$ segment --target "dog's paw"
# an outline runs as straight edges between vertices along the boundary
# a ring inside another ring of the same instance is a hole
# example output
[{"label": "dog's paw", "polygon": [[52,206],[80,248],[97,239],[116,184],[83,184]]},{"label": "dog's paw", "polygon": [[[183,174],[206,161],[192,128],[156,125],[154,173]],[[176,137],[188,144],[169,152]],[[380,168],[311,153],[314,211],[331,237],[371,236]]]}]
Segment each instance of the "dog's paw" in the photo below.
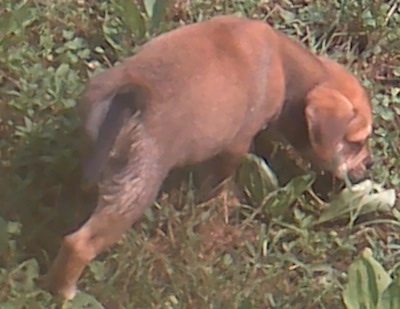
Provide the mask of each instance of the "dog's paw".
[{"label": "dog's paw", "polygon": [[78,291],[75,285],[67,285],[65,284],[63,285],[53,281],[49,275],[44,275],[35,280],[38,287],[49,292],[55,296],[56,296],[64,300],[72,300],[76,295]]}]

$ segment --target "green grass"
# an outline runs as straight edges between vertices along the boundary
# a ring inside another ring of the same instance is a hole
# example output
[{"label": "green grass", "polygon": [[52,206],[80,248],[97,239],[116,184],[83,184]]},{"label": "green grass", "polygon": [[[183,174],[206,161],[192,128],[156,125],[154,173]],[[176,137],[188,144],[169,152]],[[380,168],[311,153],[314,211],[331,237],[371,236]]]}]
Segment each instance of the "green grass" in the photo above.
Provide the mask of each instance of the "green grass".
[{"label": "green grass", "polygon": [[[165,15],[156,13],[139,18],[131,1],[60,1],[1,1],[0,8],[0,156],[1,162],[0,193],[0,216],[6,220],[0,224],[0,303],[9,308],[55,308],[56,302],[45,292],[36,287],[32,280],[47,269],[58,248],[62,235],[79,225],[93,206],[93,198],[84,196],[78,192],[78,120],[74,108],[78,97],[88,77],[133,53],[138,46],[158,33],[219,14],[235,14],[265,20],[286,33],[300,40],[312,50],[327,55],[347,65],[363,82],[371,94],[375,118],[374,135],[371,143],[375,158],[373,179],[396,191],[399,197],[400,173],[400,7],[395,1],[330,1],[326,0],[246,1],[174,1],[166,8]],[[192,191],[186,189],[161,196],[157,202],[121,241],[91,263],[80,283],[80,289],[93,296],[107,308],[343,308],[342,291],[347,279],[347,269],[362,248],[371,247],[375,257],[394,278],[400,271],[399,220],[396,211],[358,216],[351,221],[343,219],[316,226],[312,224],[324,210],[308,187],[295,199],[295,203],[278,210],[264,209],[259,205],[237,205],[229,200],[220,199],[204,205],[194,205]],[[272,168],[281,176],[279,156],[271,158]],[[146,6],[140,6],[141,13],[145,12]],[[76,303],[72,308],[84,308]]]}]

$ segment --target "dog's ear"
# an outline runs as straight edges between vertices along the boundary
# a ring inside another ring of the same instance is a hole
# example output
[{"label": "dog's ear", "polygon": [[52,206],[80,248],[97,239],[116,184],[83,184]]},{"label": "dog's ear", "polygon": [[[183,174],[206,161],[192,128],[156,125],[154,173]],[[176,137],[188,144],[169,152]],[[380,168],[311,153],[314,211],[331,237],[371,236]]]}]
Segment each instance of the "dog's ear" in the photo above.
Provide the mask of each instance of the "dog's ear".
[{"label": "dog's ear", "polygon": [[365,141],[372,132],[372,127],[369,123],[367,118],[362,114],[358,113],[351,121],[348,126],[348,127],[346,135],[346,139],[350,142],[361,142]]},{"label": "dog's ear", "polygon": [[323,160],[330,161],[336,152],[336,148],[339,142],[343,139],[346,134],[348,125],[350,121],[354,116],[354,112],[353,107],[349,100],[339,92],[327,86],[322,85],[315,88],[309,92],[306,98],[306,104],[305,113],[310,143],[316,154]]}]

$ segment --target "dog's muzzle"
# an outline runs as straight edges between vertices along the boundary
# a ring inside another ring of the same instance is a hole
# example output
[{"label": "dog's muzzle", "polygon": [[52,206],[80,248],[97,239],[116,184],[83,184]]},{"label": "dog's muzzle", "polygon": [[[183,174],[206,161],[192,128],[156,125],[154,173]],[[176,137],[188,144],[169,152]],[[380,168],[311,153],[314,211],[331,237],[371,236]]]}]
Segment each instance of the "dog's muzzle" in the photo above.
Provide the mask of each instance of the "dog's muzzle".
[{"label": "dog's muzzle", "polygon": [[359,164],[355,167],[348,170],[347,171],[347,176],[350,181],[354,184],[361,182],[366,179],[369,175],[369,171],[373,165],[373,161],[371,156],[369,154],[363,161],[363,162]]}]

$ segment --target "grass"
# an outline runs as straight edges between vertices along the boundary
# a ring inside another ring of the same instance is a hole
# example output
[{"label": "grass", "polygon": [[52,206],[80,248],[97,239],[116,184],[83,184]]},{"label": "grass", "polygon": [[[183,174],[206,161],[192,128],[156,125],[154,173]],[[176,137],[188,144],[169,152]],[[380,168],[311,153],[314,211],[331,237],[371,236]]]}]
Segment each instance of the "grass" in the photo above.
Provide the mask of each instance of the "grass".
[{"label": "grass", "polygon": [[[400,177],[400,50],[400,5],[395,1],[329,1],[325,0],[247,1],[172,1],[163,11],[165,15],[152,12],[144,5],[140,5],[141,18],[130,0],[90,1],[2,1],[0,7],[0,88],[0,157],[1,161],[0,196],[0,259],[0,302],[6,308],[56,308],[58,302],[34,285],[34,278],[47,269],[58,248],[62,235],[79,225],[93,206],[93,198],[82,195],[77,189],[78,121],[74,106],[87,78],[135,51],[138,46],[160,32],[221,14],[235,14],[265,20],[286,33],[300,40],[312,50],[327,55],[347,65],[360,78],[371,94],[374,112],[374,135],[371,142],[375,157],[372,179],[399,193]],[[394,278],[400,271],[400,250],[398,202],[392,212],[356,216],[353,220],[339,219],[316,226],[312,224],[325,209],[315,196],[317,189],[313,190],[308,187],[296,197],[294,203],[286,204],[274,211],[258,204],[238,205],[229,199],[218,199],[205,205],[194,205],[192,190],[184,189],[161,195],[157,202],[120,242],[91,263],[80,283],[80,288],[88,294],[71,308],[84,308],[83,302],[94,302],[91,295],[107,308],[343,308],[342,291],[347,281],[347,269],[361,250],[366,247],[371,248],[375,257]],[[311,175],[296,165],[295,160],[282,161],[282,156],[271,154],[270,163],[282,184],[300,174]],[[281,153],[288,151],[283,145],[275,145]]]}]

